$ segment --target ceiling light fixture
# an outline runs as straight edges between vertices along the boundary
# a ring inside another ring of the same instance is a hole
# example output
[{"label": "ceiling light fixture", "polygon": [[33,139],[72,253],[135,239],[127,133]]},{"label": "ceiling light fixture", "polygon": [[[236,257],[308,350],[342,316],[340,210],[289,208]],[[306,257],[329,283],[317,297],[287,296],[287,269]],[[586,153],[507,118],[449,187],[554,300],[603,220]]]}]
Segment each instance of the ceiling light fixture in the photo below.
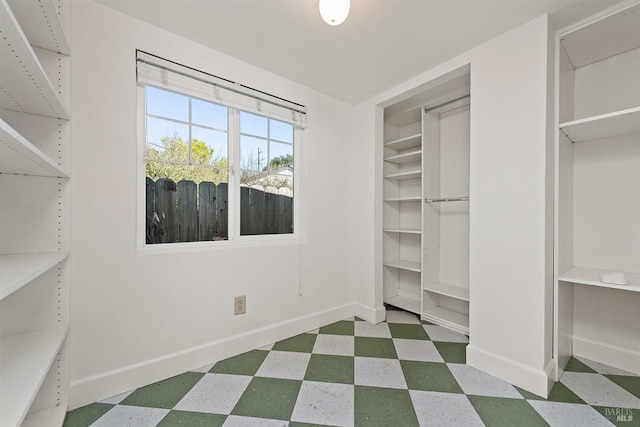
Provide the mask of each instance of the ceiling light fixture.
[{"label": "ceiling light fixture", "polygon": [[319,0],[319,8],[320,14],[324,21],[329,25],[336,26],[344,22],[348,15],[350,10],[350,0]]}]

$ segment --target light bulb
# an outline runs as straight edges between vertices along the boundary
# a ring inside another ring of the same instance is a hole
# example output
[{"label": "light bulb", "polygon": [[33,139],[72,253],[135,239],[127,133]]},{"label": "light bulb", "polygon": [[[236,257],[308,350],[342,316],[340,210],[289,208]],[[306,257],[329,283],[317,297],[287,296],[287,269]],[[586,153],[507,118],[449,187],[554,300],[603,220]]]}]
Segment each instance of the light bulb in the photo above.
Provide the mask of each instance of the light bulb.
[{"label": "light bulb", "polygon": [[350,0],[319,0],[319,9],[321,16],[326,23],[335,27],[345,21],[349,13],[350,7]]}]

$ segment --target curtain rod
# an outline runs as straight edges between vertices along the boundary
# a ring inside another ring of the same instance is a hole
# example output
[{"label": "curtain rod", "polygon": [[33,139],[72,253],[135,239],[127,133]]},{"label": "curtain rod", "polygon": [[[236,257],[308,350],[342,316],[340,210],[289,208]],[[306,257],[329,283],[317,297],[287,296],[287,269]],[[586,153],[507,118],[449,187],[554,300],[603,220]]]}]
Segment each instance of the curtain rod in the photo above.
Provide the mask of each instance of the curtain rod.
[{"label": "curtain rod", "polygon": [[246,96],[250,96],[258,100],[274,105],[294,111],[301,114],[307,115],[306,106],[271,94],[245,85],[240,84],[224,78],[169,60],[138,49],[136,53],[140,53],[165,61],[183,68],[215,78],[261,94],[298,106],[299,108],[292,108],[269,99],[262,98],[228,86],[223,85],[213,82],[201,77],[195,76],[186,72],[162,65],[137,56],[136,61],[175,73],[185,77],[192,78],[203,83],[214,85],[230,91],[236,93]]}]

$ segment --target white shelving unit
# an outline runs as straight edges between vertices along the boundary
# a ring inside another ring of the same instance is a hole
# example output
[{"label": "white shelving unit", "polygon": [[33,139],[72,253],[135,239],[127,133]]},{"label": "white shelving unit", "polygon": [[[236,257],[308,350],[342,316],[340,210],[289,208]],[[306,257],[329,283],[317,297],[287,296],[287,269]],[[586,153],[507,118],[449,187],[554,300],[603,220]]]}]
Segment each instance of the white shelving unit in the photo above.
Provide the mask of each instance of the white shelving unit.
[{"label": "white shelving unit", "polygon": [[385,116],[385,141],[383,147],[384,156],[383,165],[383,266],[384,302],[418,314],[421,310],[420,287],[422,266],[421,261],[421,211],[422,191],[421,187],[422,171],[422,129],[420,109],[414,106],[411,111],[398,114]]},{"label": "white shelving unit", "polygon": [[[383,289],[385,303],[419,314],[422,319],[465,333],[469,333],[468,230],[460,242],[460,234],[449,229],[468,229],[468,197],[469,142],[468,109],[462,112],[463,120],[444,118],[445,134],[441,135],[441,116],[469,105],[470,79],[468,70],[459,70],[440,79],[441,84],[387,107],[384,112],[383,173],[383,240]],[[437,206],[428,198],[454,192],[465,200],[447,200],[441,203],[456,207],[456,212]],[[450,277],[449,272],[460,264],[465,264],[458,277]],[[441,144],[446,155],[441,159]],[[457,224],[461,217],[466,224]],[[451,128],[464,130],[451,132]]]},{"label": "white shelving unit", "polygon": [[3,36],[0,48],[0,191],[3,201],[1,206],[0,243],[0,384],[0,426],[54,426],[63,424],[68,402],[68,344],[66,339],[69,328],[68,299],[69,277],[67,261],[69,254],[69,106],[70,62],[66,31],[68,27],[68,2],[56,0],[25,1],[19,0],[0,0],[0,26]]},{"label": "white shelving unit", "polygon": [[[558,80],[558,107],[556,211],[555,324],[557,374],[559,378],[570,356],[575,354],[640,374],[639,358],[640,338],[637,333],[638,316],[637,307],[640,302],[640,174],[640,38],[640,2],[636,1],[610,9],[559,32],[556,48],[559,53]],[[608,272],[624,273],[629,284],[619,285],[601,282],[599,274]]]}]

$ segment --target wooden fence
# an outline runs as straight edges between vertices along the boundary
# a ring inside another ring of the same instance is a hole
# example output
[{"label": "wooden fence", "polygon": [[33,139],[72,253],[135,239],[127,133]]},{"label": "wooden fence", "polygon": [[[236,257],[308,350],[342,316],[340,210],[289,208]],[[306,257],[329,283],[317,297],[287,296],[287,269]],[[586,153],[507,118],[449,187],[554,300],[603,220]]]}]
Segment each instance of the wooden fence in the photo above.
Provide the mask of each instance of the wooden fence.
[{"label": "wooden fence", "polygon": [[[222,240],[226,240],[228,236],[228,184],[222,183],[217,185],[211,182],[202,182],[198,185],[192,181],[181,181],[177,183],[169,179],[159,179],[155,182],[150,178],[146,178],[146,244]],[[240,235],[273,234],[293,233],[293,198],[246,187],[241,187],[240,202]]]}]

